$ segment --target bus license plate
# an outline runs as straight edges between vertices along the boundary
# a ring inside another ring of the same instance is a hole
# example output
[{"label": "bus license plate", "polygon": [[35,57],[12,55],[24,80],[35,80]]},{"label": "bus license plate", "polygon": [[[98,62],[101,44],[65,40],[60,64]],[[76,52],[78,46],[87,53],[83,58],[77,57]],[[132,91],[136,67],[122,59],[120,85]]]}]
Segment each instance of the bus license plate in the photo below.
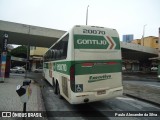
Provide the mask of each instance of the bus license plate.
[{"label": "bus license plate", "polygon": [[106,90],[100,90],[102,91],[97,91],[98,96],[99,95],[106,94]]}]

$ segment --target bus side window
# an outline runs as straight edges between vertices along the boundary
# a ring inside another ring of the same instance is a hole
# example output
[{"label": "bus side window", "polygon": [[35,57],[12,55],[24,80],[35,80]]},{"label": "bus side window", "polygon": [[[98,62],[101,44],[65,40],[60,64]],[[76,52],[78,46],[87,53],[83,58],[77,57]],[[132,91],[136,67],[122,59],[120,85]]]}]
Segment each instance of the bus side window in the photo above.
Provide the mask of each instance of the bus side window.
[{"label": "bus side window", "polygon": [[[51,59],[49,60],[57,60],[66,59],[67,55],[68,44],[69,34],[68,34],[64,37],[57,43],[51,48],[51,53],[49,54],[51,54],[49,58]],[[48,53],[50,50],[46,53],[46,56],[48,56]]]},{"label": "bus side window", "polygon": [[64,42],[63,51],[63,57],[67,57],[67,54],[68,42]]},{"label": "bus side window", "polygon": [[51,49],[51,60],[53,60],[53,49]]},{"label": "bus side window", "polygon": [[60,57],[60,50],[57,50],[57,58],[59,61]]},{"label": "bus side window", "polygon": [[68,34],[63,38],[62,42],[61,47],[63,51],[62,55],[62,59],[66,59],[67,55],[68,44],[69,34]]},{"label": "bus side window", "polygon": [[60,58],[63,58],[63,49],[59,50],[60,52]]},{"label": "bus side window", "polygon": [[49,50],[48,53],[48,59],[51,60],[51,50]]},{"label": "bus side window", "polygon": [[57,50],[54,50],[55,54],[54,60],[55,59],[56,61],[57,57]]},{"label": "bus side window", "polygon": [[52,59],[55,60],[55,50],[52,50]]}]

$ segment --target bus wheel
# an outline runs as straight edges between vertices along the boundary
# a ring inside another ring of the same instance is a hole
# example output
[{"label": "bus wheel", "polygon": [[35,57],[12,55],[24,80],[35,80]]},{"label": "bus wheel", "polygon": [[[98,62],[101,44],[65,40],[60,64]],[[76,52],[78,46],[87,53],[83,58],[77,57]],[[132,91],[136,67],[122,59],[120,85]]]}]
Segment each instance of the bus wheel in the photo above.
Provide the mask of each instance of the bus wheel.
[{"label": "bus wheel", "polygon": [[57,86],[56,89],[57,87],[57,92],[58,98],[62,99],[62,95],[61,97],[60,92],[59,84],[57,82]]}]

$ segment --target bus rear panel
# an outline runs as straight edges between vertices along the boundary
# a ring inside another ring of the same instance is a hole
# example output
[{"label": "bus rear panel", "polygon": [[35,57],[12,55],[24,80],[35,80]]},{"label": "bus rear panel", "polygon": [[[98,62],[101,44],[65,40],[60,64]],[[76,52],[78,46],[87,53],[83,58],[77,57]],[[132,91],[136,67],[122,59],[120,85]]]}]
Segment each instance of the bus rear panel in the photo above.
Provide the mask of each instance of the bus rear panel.
[{"label": "bus rear panel", "polygon": [[64,35],[53,45],[49,49],[44,56],[44,65],[43,70],[45,79],[55,88],[59,88],[60,93],[59,94],[63,96],[69,103],[74,104],[78,104],[90,102],[103,100],[113,98],[122,95],[123,91],[122,82],[122,66],[121,51],[119,37],[117,31],[114,29],[100,27],[84,26],[75,26]]},{"label": "bus rear panel", "polygon": [[75,27],[73,30],[74,60],[73,59],[74,62],[70,69],[70,78],[71,92],[73,92],[73,94],[71,94],[71,102],[69,102],[73,104],[82,103],[96,101],[112,98],[114,97],[121,96],[123,91],[122,82],[122,77],[121,70],[122,72],[121,57],[121,52],[120,43],[117,31],[114,29],[103,28],[97,27],[90,27],[86,26],[86,27],[82,26],[84,27]]}]

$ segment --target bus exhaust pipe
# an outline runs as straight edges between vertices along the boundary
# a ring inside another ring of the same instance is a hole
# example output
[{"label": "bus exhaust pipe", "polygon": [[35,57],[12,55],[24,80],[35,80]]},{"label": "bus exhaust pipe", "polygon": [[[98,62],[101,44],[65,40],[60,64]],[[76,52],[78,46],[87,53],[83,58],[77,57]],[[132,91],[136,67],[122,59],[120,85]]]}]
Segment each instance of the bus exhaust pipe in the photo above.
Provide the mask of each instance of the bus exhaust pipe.
[{"label": "bus exhaust pipe", "polygon": [[85,103],[89,102],[89,100],[90,99],[86,98],[84,100]]}]

